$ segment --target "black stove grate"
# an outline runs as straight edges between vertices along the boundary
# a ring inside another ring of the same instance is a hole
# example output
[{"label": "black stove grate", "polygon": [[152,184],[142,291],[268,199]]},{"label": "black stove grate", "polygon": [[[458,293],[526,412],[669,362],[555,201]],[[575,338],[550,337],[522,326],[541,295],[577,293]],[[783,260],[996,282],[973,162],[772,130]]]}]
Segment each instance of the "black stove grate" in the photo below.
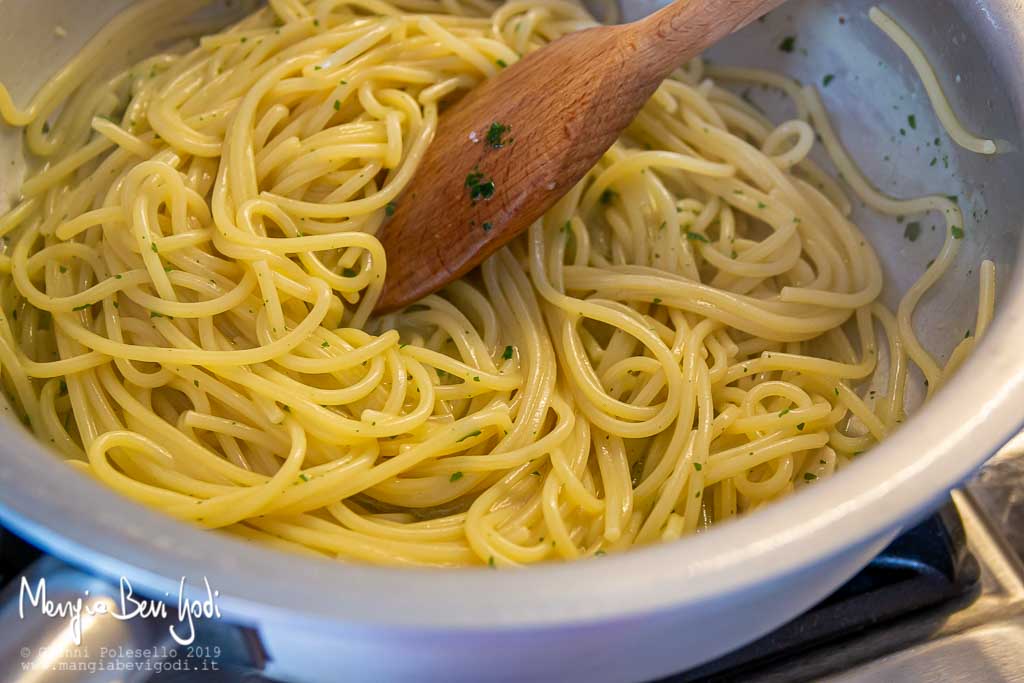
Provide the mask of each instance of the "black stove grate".
[{"label": "black stove grate", "polygon": [[0,525],[0,588],[4,587],[7,583],[17,578],[28,565],[41,555],[41,551],[4,528]]}]

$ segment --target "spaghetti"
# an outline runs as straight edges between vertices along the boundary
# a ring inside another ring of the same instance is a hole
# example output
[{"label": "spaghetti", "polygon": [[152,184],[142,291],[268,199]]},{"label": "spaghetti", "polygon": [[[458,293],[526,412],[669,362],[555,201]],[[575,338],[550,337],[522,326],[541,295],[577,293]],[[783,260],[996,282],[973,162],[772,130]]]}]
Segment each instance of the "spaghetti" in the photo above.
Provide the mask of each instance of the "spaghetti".
[{"label": "spaghetti", "polygon": [[929,60],[919,46],[901,26],[878,7],[872,7],[869,11],[869,19],[890,38],[904,53],[910,61],[922,82],[938,118],[940,122],[955,142],[966,149],[981,154],[992,155],[998,151],[995,141],[978,137],[968,131],[958,119],[943,91]]}]

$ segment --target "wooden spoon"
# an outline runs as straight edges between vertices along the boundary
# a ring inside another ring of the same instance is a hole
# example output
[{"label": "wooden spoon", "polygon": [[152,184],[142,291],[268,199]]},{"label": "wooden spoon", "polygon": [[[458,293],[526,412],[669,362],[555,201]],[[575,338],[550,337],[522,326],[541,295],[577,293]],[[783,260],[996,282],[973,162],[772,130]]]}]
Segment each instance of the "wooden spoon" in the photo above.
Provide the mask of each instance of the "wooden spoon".
[{"label": "wooden spoon", "polygon": [[643,20],[619,26],[600,26],[565,36],[532,53],[477,86],[443,114],[434,139],[416,173],[378,234],[388,255],[386,281],[375,311],[386,312],[401,308],[463,276],[528,227],[568,191],[595,165],[665,78],[680,65],[724,37],[781,4],[784,0],[678,0]]}]

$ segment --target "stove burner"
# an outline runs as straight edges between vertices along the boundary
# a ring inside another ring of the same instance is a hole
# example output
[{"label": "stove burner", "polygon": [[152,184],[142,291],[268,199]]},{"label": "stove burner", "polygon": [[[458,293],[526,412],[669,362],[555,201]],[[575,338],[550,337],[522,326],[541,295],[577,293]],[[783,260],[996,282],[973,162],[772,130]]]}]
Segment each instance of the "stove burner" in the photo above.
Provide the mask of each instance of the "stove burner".
[{"label": "stove burner", "polygon": [[747,646],[698,668],[664,679],[662,683],[688,683],[694,681],[713,681],[720,682],[748,680],[753,673],[793,655],[806,653],[810,649],[848,637],[880,624],[970,593],[978,586],[979,564],[968,551],[963,525],[955,506],[950,502],[932,517],[899,537],[858,574],[815,608]]}]

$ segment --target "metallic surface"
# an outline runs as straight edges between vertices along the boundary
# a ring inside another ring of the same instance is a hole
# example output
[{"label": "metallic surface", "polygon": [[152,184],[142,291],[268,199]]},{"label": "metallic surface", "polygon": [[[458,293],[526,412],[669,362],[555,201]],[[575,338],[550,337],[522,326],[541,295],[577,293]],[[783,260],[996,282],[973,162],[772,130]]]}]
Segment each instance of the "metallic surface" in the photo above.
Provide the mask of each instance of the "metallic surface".
[{"label": "metallic surface", "polygon": [[[617,680],[650,678],[693,666],[763,634],[824,597],[965,479],[1018,430],[1024,416],[1024,365],[1019,348],[1024,332],[1024,285],[1015,269],[1024,199],[1020,133],[1024,102],[1024,17],[1020,0],[895,0],[884,5],[922,41],[967,127],[1004,140],[1008,152],[996,158],[981,158],[952,146],[935,123],[919,83],[899,51],[866,21],[863,0],[796,0],[713,52],[715,60],[782,69],[808,82],[820,83],[827,73],[836,77],[823,93],[844,143],[880,187],[898,196],[934,191],[957,195],[968,216],[967,237],[955,271],[924,303],[918,321],[928,343],[945,354],[973,323],[977,266],[982,257],[994,258],[1000,268],[999,311],[987,338],[951,384],[881,446],[833,479],[739,521],[679,542],[585,562],[512,571],[471,570],[442,572],[389,569],[305,559],[193,529],[121,498],[58,463],[12,420],[6,420],[0,454],[0,518],[59,556],[113,578],[124,575],[158,595],[175,590],[182,575],[195,587],[206,577],[221,593],[220,607],[228,618],[257,628],[270,656],[268,674],[312,680],[327,678],[474,680],[502,678]],[[0,5],[0,77],[22,101],[126,1],[8,0]],[[936,253],[942,237],[924,216],[922,238],[907,243],[899,222],[872,217],[858,209],[856,216],[885,262],[890,304]],[[19,137],[9,131],[0,134],[0,196],[11,200],[20,180]],[[767,108],[785,105],[776,94],[754,90],[749,96]],[[798,50],[778,51],[782,38],[796,35]],[[56,16],[69,35],[61,39],[54,30]],[[899,135],[913,113],[918,128]],[[627,4],[630,13],[646,3]]]},{"label": "metallic surface", "polygon": [[[979,478],[953,496],[964,524],[969,547],[981,567],[980,590],[963,598],[879,627],[869,629],[861,636],[816,649],[767,668],[748,678],[749,683],[789,683],[795,681],[822,680],[846,683],[942,681],[1024,681],[1024,544],[1015,543],[1019,530],[1006,514],[1024,514],[1024,452],[1009,447],[997,459],[1003,462],[988,465]],[[1002,496],[1001,489],[1012,489],[1018,495],[1012,500]],[[999,472],[998,482],[991,476]]]},{"label": "metallic surface", "polygon": [[[845,671],[823,679],[840,683],[863,683],[882,681],[894,683],[935,680],[950,681],[1024,681],[1024,567],[1017,556],[1010,552],[1000,531],[993,527],[976,497],[970,492],[957,496],[958,507],[966,525],[971,550],[979,559],[984,570],[982,594],[966,608],[950,613],[951,606],[935,610],[907,623],[900,623],[883,631],[873,632],[866,638],[832,654],[841,658],[846,653],[856,653],[862,657],[869,656],[870,642],[906,642],[915,636],[922,641],[871,659]],[[789,673],[809,674],[807,669],[800,670],[795,667]],[[819,658],[816,664],[820,668],[826,658]],[[802,667],[813,667],[815,663],[805,662]],[[772,680],[770,675],[759,680]]]}]

